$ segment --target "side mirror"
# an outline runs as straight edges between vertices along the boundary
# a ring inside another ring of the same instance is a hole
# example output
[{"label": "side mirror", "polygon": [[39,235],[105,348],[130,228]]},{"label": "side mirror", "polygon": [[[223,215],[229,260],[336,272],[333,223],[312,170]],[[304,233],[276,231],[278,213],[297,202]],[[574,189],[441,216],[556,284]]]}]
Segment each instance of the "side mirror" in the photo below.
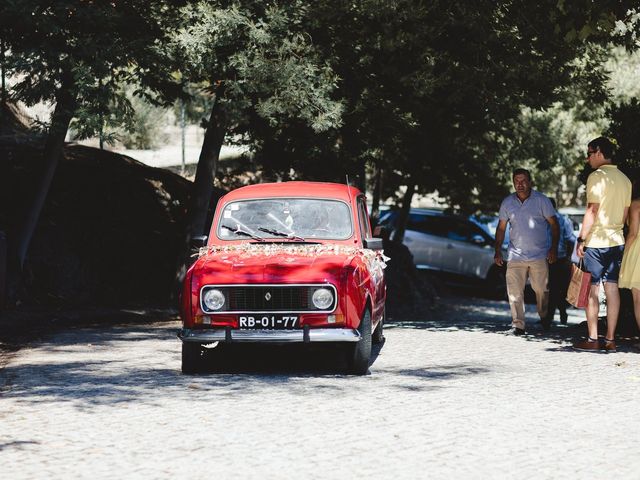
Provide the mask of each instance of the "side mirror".
[{"label": "side mirror", "polygon": [[368,249],[375,250],[383,250],[383,240],[380,238],[365,238],[363,242],[363,246]]},{"label": "side mirror", "polygon": [[480,235],[474,235],[471,239],[471,243],[475,244],[476,245],[483,245],[487,244],[487,243],[484,237]]},{"label": "side mirror", "polygon": [[205,235],[199,235],[201,236],[196,236],[192,237],[191,242],[191,249],[193,250],[197,250],[202,247],[205,247],[207,244],[207,240],[209,238]]}]

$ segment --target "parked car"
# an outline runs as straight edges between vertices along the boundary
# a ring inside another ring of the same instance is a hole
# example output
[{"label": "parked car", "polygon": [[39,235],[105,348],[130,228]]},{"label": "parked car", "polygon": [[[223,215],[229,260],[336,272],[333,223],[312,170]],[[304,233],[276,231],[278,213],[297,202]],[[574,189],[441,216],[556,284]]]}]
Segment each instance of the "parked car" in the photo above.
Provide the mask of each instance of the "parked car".
[{"label": "parked car", "polygon": [[298,343],[325,342],[339,344],[346,353],[349,372],[363,375],[369,367],[372,342],[382,342],[385,313],[386,286],[383,273],[385,258],[382,254],[382,239],[373,238],[364,195],[357,188],[338,184],[307,182],[287,182],[241,187],[219,199],[206,245],[201,248],[199,258],[187,272],[182,290],[181,313],[183,327],[179,334],[182,344],[182,371],[187,374],[200,371],[205,356],[216,352],[208,346],[234,342],[275,343]]},{"label": "parked car", "polygon": [[[501,293],[504,291],[504,269],[494,265],[494,237],[476,223],[465,217],[445,213],[439,210],[413,208],[410,212],[403,243],[408,247],[412,254],[416,268],[448,273],[469,279],[488,281],[487,285]],[[392,210],[380,216],[380,224],[394,231],[399,211]]]},{"label": "parked car", "polygon": [[[488,215],[469,215],[469,220],[477,224],[482,228],[493,238],[495,238],[495,234],[497,227],[499,223],[499,219],[497,215]],[[505,232],[505,236],[503,242],[503,249],[507,250],[509,242],[509,228],[506,228]]]}]

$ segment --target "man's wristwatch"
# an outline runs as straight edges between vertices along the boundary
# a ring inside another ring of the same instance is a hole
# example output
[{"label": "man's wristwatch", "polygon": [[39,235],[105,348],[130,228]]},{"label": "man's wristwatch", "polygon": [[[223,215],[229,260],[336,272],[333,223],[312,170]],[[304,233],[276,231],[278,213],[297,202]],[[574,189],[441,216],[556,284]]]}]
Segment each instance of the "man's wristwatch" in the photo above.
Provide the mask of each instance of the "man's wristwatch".
[{"label": "man's wristwatch", "polygon": [[577,243],[580,244],[584,243],[585,241],[586,240],[580,237],[577,238]]}]

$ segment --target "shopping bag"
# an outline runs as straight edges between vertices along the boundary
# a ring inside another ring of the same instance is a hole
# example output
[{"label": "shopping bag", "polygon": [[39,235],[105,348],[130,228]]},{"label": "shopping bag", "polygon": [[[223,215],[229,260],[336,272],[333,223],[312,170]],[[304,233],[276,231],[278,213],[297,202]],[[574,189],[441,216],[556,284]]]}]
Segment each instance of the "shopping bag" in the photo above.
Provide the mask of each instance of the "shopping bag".
[{"label": "shopping bag", "polygon": [[591,273],[582,270],[582,261],[581,259],[579,265],[572,264],[572,271],[570,283],[567,292],[567,296],[566,298],[567,302],[577,308],[584,308],[587,306],[591,281]]}]

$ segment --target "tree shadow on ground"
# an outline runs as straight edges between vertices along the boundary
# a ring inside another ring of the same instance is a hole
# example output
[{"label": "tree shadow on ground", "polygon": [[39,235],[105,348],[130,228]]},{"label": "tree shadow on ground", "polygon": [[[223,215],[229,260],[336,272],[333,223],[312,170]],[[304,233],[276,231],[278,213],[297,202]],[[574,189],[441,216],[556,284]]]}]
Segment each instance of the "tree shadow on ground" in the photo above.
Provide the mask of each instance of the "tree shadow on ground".
[{"label": "tree shadow on ground", "polygon": [[[410,311],[391,312],[389,316],[389,328],[415,328],[435,331],[450,330],[459,330],[508,335],[511,327],[511,315],[507,300],[498,300],[483,287],[472,284],[454,284],[444,281],[432,281],[438,288],[438,296],[433,304],[423,305]],[[582,339],[587,335],[587,330],[584,310],[571,307],[567,309],[569,320],[567,324],[561,324],[557,313],[549,331],[543,328],[536,311],[535,297],[530,294],[526,296],[525,314],[527,334],[521,337],[524,341],[535,342],[549,342],[549,350],[575,352],[571,346],[574,341]],[[637,332],[633,325],[624,325],[621,318],[617,331],[616,343],[620,352],[639,352],[633,345],[638,341]],[[603,336],[606,331],[606,318],[601,318],[599,324],[599,333]]]},{"label": "tree shadow on ground", "polygon": [[[331,401],[343,394],[367,396],[380,395],[381,390],[391,394],[394,390],[403,391],[427,392],[448,387],[448,381],[461,377],[483,375],[490,372],[489,367],[467,364],[430,364],[420,368],[387,367],[375,370],[376,375],[356,376],[346,375],[328,368],[333,361],[331,357],[310,352],[297,352],[292,356],[292,349],[254,349],[245,360],[221,373],[216,366],[199,375],[183,375],[179,369],[179,357],[174,350],[170,355],[160,351],[157,358],[163,362],[155,366],[152,359],[105,359],[98,355],[96,360],[86,362],[86,352],[77,360],[60,361],[35,364],[9,364],[0,374],[0,398],[43,408],[52,403],[72,402],[75,409],[86,411],[106,405],[164,406],[169,399],[191,405],[193,401],[215,402],[217,400],[259,398],[263,395],[278,395],[280,391],[290,396],[302,399],[313,393],[314,401]],[[247,355],[246,349],[239,349],[232,355]],[[273,350],[270,356],[261,358],[268,350]]]}]

